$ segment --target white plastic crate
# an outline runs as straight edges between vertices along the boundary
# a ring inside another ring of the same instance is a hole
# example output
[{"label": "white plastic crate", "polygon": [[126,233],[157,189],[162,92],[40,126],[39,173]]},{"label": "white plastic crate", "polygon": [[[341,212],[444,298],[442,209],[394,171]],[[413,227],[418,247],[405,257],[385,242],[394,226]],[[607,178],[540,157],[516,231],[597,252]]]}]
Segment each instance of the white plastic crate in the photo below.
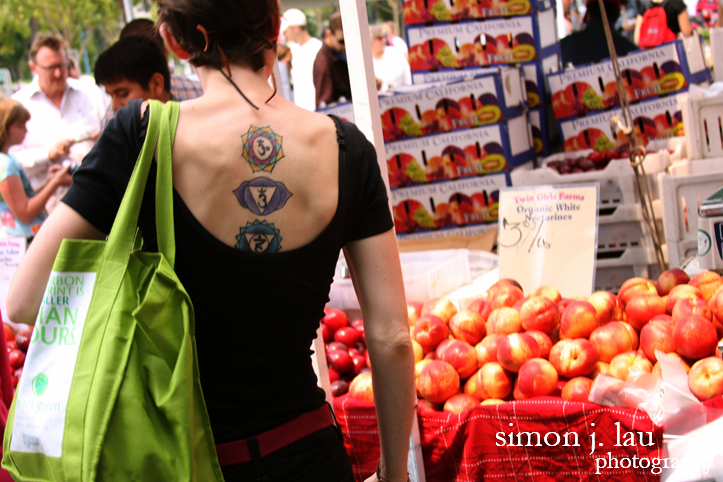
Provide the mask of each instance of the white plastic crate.
[{"label": "white plastic crate", "polygon": [[685,126],[685,135],[688,153],[690,158],[695,159],[715,158],[723,156],[723,96],[695,98],[686,94],[687,102],[682,102],[683,122]]},{"label": "white plastic crate", "polygon": [[678,242],[673,242],[669,240],[667,244],[670,260],[670,269],[675,267],[680,268],[684,265],[686,259],[690,258],[692,256],[697,256],[698,250],[697,238],[693,240],[686,240]]},{"label": "white plastic crate", "polygon": [[[632,221],[644,221],[642,207],[640,203],[634,204],[625,204],[606,207],[599,209],[598,215],[599,225],[621,223]],[[653,199],[653,210],[655,219],[662,219],[662,199]]]},{"label": "white plastic crate", "polygon": [[[679,266],[684,258],[680,258],[692,243],[697,244],[698,222],[698,205],[723,185],[723,164],[718,168],[712,160],[704,161],[692,161],[688,164],[687,171],[693,173],[681,176],[674,176],[670,174],[659,174],[659,181],[663,202],[663,216],[665,237],[669,243],[676,245],[685,242],[681,249],[670,249],[670,266]],[[675,173],[680,173],[684,171],[680,169]]]},{"label": "white plastic crate", "polygon": [[[407,300],[423,302],[429,299],[443,296],[466,284],[471,283],[469,250],[464,249],[457,250],[447,250],[400,253],[405,292]],[[329,307],[352,311],[360,309],[351,279],[346,277],[347,265],[343,258],[338,261],[334,279],[329,296]],[[483,262],[480,257],[477,257],[479,263]]]},{"label": "white plastic crate", "polygon": [[627,280],[634,277],[641,277],[656,280],[660,276],[660,271],[657,265],[636,264],[632,265],[608,266],[598,266],[596,270],[595,283],[595,291],[608,291],[616,294],[623,283]]}]

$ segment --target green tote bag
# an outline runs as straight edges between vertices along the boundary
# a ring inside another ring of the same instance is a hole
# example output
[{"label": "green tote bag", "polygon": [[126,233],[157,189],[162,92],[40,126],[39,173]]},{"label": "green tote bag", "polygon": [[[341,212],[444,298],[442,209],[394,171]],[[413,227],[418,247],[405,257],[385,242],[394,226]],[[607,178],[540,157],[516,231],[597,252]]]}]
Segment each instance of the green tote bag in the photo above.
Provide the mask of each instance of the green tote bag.
[{"label": "green tote bag", "polygon": [[[158,101],[151,101],[147,137],[107,241],[64,240],[57,255],[35,326],[22,377],[10,411],[3,446],[2,467],[8,470],[16,481],[223,481],[200,383],[194,332],[194,310],[190,299],[174,272],[175,250],[172,196],[171,151],[178,118],[178,104],[171,102],[164,109]],[[156,190],[156,219],[159,253],[137,251],[136,229],[144,188],[158,142],[158,174]]]}]

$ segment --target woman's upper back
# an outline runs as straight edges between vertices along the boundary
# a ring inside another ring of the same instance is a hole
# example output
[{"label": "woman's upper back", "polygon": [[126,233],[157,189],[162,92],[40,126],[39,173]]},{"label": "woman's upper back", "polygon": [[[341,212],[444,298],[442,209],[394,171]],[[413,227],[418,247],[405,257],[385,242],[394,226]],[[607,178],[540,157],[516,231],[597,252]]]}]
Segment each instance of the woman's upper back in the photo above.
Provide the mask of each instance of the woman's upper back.
[{"label": "woman's upper back", "polygon": [[339,153],[335,123],[331,118],[308,112],[282,99],[275,99],[256,110],[238,94],[218,100],[204,98],[182,104],[173,150],[174,186],[195,218],[215,237],[224,243],[246,252],[262,254],[293,250],[311,242],[327,227],[337,210],[339,195]]}]

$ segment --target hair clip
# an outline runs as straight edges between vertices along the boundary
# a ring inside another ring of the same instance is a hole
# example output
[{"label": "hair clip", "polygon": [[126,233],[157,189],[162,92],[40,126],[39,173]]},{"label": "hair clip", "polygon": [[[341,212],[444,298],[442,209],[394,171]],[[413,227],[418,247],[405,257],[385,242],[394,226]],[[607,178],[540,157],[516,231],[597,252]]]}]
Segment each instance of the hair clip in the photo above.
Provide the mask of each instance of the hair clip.
[{"label": "hair clip", "polygon": [[205,40],[205,44],[204,53],[208,51],[209,47],[209,38],[207,30],[200,24],[198,24],[196,28],[198,30],[203,34]]}]

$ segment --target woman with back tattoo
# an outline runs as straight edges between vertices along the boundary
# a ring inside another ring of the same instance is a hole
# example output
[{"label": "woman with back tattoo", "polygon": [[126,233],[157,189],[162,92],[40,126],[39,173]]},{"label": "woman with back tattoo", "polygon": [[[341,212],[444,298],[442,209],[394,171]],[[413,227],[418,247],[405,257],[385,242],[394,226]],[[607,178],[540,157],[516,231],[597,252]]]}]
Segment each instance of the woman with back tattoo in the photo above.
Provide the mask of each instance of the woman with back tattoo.
[{"label": "woman with back tattoo", "polygon": [[[373,147],[352,124],[304,110],[276,95],[269,81],[275,58],[281,16],[277,0],[159,0],[158,27],[171,52],[195,65],[205,95],[182,103],[172,153],[177,274],[193,301],[200,376],[217,450],[226,480],[309,481],[353,481],[352,468],[340,434],[312,368],[309,349],[323,314],[339,253],[343,248],[364,315],[366,338],[373,367],[374,392],[380,432],[381,456],[378,474],[368,480],[407,481],[407,448],[414,410],[413,360],[398,253],[388,201]],[[33,324],[61,239],[103,239],[110,230],[144,140],[147,123],[147,104],[138,100],[119,110],[75,175],[71,189],[40,230],[13,280],[7,304],[9,318]],[[154,164],[149,175],[139,222],[146,251],[157,250],[154,195],[156,172]]]}]

